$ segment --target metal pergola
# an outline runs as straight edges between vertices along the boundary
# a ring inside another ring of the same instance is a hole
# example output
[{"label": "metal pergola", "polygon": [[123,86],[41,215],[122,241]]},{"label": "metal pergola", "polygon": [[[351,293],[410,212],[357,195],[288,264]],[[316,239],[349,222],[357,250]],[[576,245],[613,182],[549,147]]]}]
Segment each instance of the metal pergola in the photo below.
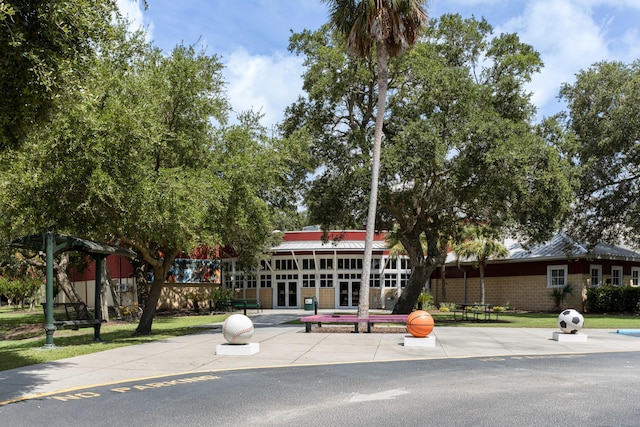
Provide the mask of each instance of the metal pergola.
[{"label": "metal pergola", "polygon": [[[95,283],[95,319],[102,319],[100,295],[101,295],[101,282],[102,262],[109,255],[123,256],[132,259],[136,256],[133,251],[116,246],[97,242],[77,237],[49,232],[34,234],[15,239],[10,242],[10,246],[30,249],[46,253],[46,292],[45,327],[46,337],[45,348],[54,348],[53,334],[56,329],[53,317],[53,258],[55,253],[66,251],[75,251],[84,252],[96,260]],[[101,341],[100,334],[100,324],[94,330],[94,341]]]}]

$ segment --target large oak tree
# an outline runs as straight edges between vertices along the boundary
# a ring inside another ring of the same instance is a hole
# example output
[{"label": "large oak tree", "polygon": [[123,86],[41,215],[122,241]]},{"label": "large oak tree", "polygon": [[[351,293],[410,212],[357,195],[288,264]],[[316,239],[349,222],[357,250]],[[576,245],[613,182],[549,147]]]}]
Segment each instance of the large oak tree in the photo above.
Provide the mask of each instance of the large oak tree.
[{"label": "large oak tree", "polygon": [[0,151],[21,144],[34,126],[47,121],[60,93],[82,87],[82,79],[94,58],[96,45],[112,37],[112,21],[117,11],[115,0],[3,0],[0,4],[0,100]]},{"label": "large oak tree", "polygon": [[[394,310],[409,313],[432,272],[443,261],[447,242],[456,240],[462,225],[482,224],[526,238],[543,239],[556,230],[570,200],[570,190],[564,170],[567,165],[553,145],[539,135],[532,123],[534,110],[524,86],[542,65],[538,54],[514,34],[492,35],[492,28],[485,20],[463,19],[457,15],[446,15],[430,22],[422,38],[408,54],[389,62],[389,97],[383,128],[385,143],[382,148],[376,228],[395,231],[394,238],[402,243],[409,255],[412,275]],[[307,197],[311,220],[327,227],[357,227],[364,223],[368,196],[368,174],[371,160],[368,142],[374,131],[378,92],[375,63],[369,59],[356,59],[347,55],[343,41],[333,38],[324,28],[314,32],[305,31],[292,37],[290,49],[305,57],[304,89],[307,95],[289,107],[283,129],[287,132],[305,128],[314,140],[313,152],[318,168]]]},{"label": "large oak tree", "polygon": [[583,241],[595,244],[603,240],[640,244],[640,60],[630,64],[615,62],[601,62],[579,72],[573,84],[565,84],[561,89],[561,96],[567,103],[568,112],[557,117],[564,126],[567,157],[577,165],[577,188],[571,232],[578,235]]},{"label": "large oak tree", "polygon": [[290,205],[290,180],[297,176],[296,167],[304,157],[290,144],[305,143],[302,137],[275,141],[258,123],[259,116],[249,111],[240,115],[238,125],[225,125],[230,109],[225,94],[219,58],[180,44],[168,56],[144,41],[144,35],[121,32],[121,37],[102,46],[100,55],[86,78],[83,92],[71,92],[61,101],[52,120],[37,129],[21,150],[7,151],[1,191],[6,228],[13,235],[46,230],[61,231],[128,246],[138,253],[138,262],[151,267],[154,274],[136,334],[150,334],[158,299],[175,256],[199,245],[227,245],[232,247],[248,265],[253,265],[271,237],[271,215],[274,209],[281,211]]}]

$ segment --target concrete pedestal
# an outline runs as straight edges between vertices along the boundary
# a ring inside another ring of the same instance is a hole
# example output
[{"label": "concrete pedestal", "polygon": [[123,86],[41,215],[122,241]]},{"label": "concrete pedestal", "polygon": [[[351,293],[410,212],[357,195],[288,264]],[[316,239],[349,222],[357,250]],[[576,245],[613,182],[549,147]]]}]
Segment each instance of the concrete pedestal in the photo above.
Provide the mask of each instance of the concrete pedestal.
[{"label": "concrete pedestal", "polygon": [[226,343],[224,344],[218,344],[216,347],[216,355],[232,355],[236,356],[251,355],[255,354],[259,352],[259,343],[233,344]]},{"label": "concrete pedestal", "polygon": [[553,340],[560,342],[587,342],[588,335],[584,334],[577,333],[575,334],[569,334],[562,332],[553,332]]},{"label": "concrete pedestal", "polygon": [[436,340],[434,336],[428,336],[424,338],[418,338],[411,335],[406,335],[404,338],[404,347],[435,347]]}]

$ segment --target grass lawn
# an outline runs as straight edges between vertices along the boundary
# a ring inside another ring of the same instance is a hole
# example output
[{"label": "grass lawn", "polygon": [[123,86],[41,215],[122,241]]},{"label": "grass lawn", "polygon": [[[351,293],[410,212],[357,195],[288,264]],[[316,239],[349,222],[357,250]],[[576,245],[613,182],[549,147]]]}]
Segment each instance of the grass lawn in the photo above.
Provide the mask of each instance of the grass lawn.
[{"label": "grass lawn", "polygon": [[55,332],[54,337],[55,349],[45,349],[44,315],[40,312],[34,311],[30,312],[10,309],[3,306],[0,310],[0,371],[92,353],[120,347],[132,345],[184,335],[192,334],[203,330],[199,327],[206,324],[224,321],[227,315],[178,316],[158,317],[153,321],[152,336],[131,336],[138,323],[111,322],[103,324],[101,328],[101,337],[104,342],[98,343],[93,342],[94,328],[82,328],[77,331],[69,330],[60,330]]}]

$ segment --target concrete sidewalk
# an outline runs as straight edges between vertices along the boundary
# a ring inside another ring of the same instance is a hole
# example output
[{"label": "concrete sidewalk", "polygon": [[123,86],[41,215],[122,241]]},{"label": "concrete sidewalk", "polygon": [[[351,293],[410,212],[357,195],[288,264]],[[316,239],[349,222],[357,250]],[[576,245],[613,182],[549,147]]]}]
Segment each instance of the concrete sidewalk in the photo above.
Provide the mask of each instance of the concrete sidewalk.
[{"label": "concrete sidewalk", "polygon": [[305,333],[304,325],[287,325],[282,323],[311,313],[300,310],[266,310],[261,313],[248,312],[254,323],[255,331],[251,342],[259,343],[259,353],[249,356],[230,356],[216,355],[216,346],[226,342],[221,333],[221,324],[209,325],[202,333],[132,346],[6,371],[0,372],[0,403],[64,391],[78,390],[93,385],[115,384],[125,381],[197,372],[213,372],[222,370],[310,365],[319,364],[473,357],[507,357],[549,355],[565,355],[606,352],[640,352],[640,336],[617,334],[616,330],[584,329],[581,333],[588,336],[587,342],[565,342],[552,340],[552,335],[557,329],[474,327],[436,327],[432,333],[436,340],[435,347],[407,347],[403,346],[405,334],[341,334]]}]

